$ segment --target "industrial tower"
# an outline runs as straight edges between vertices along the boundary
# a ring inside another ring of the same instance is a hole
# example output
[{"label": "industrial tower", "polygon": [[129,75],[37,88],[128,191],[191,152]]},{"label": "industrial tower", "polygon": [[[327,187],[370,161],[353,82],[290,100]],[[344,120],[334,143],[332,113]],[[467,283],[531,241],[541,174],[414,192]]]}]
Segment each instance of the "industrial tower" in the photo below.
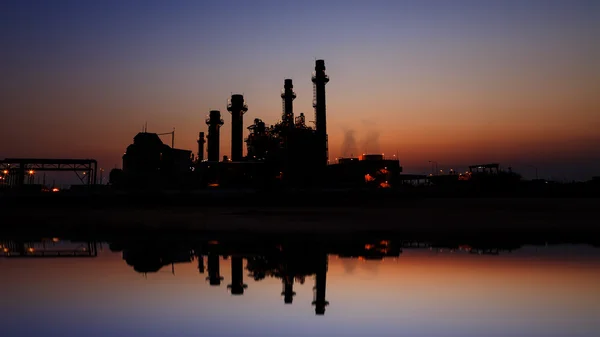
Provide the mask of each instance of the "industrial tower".
[{"label": "industrial tower", "polygon": [[296,94],[293,90],[293,86],[292,79],[284,79],[284,89],[281,95],[283,108],[282,121],[284,126],[288,128],[294,128],[293,100],[296,98]]},{"label": "industrial tower", "polygon": [[328,266],[328,258],[327,254],[322,254],[319,258],[316,274],[314,292],[314,300],[311,305],[315,305],[315,311],[316,315],[324,315],[325,311],[325,307],[330,304],[326,299],[326,278]]},{"label": "industrial tower", "polygon": [[228,289],[230,289],[232,295],[243,295],[244,291],[248,286],[243,282],[243,276],[244,272],[243,265],[243,258],[240,256],[231,256],[231,273],[232,281],[230,285],[228,285]]},{"label": "industrial tower", "polygon": [[212,110],[209,114],[209,118],[206,119],[206,123],[208,126],[208,137],[207,152],[208,161],[214,161],[219,162],[220,134],[220,128],[224,123],[219,110]]},{"label": "industrial tower", "polygon": [[315,116],[316,132],[323,147],[322,152],[323,160],[323,165],[327,165],[328,161],[328,145],[326,125],[326,109],[325,86],[329,81],[329,77],[325,73],[325,65],[324,60],[316,60],[315,68],[315,72],[312,77],[313,87],[313,106],[315,109]]},{"label": "industrial tower", "polygon": [[241,161],[243,157],[243,116],[248,110],[248,106],[244,103],[244,99],[243,95],[237,94],[233,94],[228,103],[227,110],[231,113],[232,119],[232,126],[231,161]]},{"label": "industrial tower", "polygon": [[204,145],[206,141],[205,138],[205,134],[204,132],[200,132],[199,135],[199,137],[197,141],[198,145],[198,149],[197,158],[198,162],[202,162],[204,159]]}]

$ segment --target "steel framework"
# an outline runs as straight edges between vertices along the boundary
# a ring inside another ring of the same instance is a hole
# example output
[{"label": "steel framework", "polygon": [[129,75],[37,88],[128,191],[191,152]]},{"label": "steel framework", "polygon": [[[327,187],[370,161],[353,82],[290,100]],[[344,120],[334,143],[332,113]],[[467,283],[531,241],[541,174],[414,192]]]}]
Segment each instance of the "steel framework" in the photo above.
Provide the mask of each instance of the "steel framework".
[{"label": "steel framework", "polygon": [[[3,174],[7,184],[12,185],[24,185],[26,176],[31,176],[38,171],[70,171],[75,172],[81,182],[90,185],[96,184],[97,180],[97,161],[92,159],[47,159],[25,158],[8,158],[0,161],[0,174]],[[82,171],[83,177],[78,173]]]}]

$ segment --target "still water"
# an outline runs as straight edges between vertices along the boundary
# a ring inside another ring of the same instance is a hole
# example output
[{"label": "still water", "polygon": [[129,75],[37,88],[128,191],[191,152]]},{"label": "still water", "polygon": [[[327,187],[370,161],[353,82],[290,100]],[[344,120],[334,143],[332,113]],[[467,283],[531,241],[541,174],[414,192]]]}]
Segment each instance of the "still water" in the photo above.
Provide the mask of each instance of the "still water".
[{"label": "still water", "polygon": [[101,243],[71,242],[52,239],[42,242],[1,242],[4,255],[0,260],[0,286],[2,290],[2,332],[8,336],[349,336],[600,336],[600,249],[583,245],[524,246],[507,249],[481,249],[466,245],[447,247],[381,241],[368,243],[340,244],[334,247],[314,244],[292,245],[252,245],[206,242],[202,244],[124,243]]}]

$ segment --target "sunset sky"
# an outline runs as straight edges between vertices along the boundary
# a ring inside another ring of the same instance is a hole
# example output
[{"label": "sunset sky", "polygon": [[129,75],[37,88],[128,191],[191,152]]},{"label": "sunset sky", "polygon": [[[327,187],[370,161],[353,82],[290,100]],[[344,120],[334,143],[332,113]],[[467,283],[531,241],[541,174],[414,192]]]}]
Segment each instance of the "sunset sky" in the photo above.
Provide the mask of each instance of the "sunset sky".
[{"label": "sunset sky", "polygon": [[[324,60],[331,80],[327,86],[327,105],[330,158],[366,152],[397,153],[407,173],[430,173],[429,160],[437,161],[442,170],[487,162],[499,162],[531,178],[538,167],[541,178],[588,179],[600,172],[600,2],[591,0],[415,1],[356,1],[352,0],[290,1],[205,0],[201,1],[52,1],[4,0],[0,5],[0,157],[47,157],[96,158],[105,169],[120,166],[122,153],[146,122],[150,132],[168,132],[176,128],[175,147],[196,151],[197,132],[208,130],[204,120],[210,109],[221,109],[225,122],[221,136],[221,155],[229,155],[231,123],[225,104],[232,93],[243,93],[250,109],[243,119],[246,127],[257,117],[272,125],[281,117],[281,91],[285,77],[293,79],[297,98],[294,103],[295,114],[303,112],[313,121],[311,72],[316,58]],[[345,152],[342,139],[353,130],[357,146]]]}]

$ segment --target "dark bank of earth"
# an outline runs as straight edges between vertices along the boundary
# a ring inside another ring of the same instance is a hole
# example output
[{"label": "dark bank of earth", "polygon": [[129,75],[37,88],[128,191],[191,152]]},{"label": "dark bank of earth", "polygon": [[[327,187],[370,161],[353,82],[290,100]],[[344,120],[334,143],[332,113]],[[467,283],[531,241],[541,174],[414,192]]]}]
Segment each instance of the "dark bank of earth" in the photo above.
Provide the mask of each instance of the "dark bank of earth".
[{"label": "dark bank of earth", "polygon": [[541,240],[554,240],[591,243],[592,238],[599,237],[600,198],[414,198],[377,194],[353,194],[349,192],[308,194],[259,194],[253,193],[230,195],[184,195],[92,196],[12,197],[3,199],[0,207],[2,214],[1,231],[6,235],[75,233],[96,235],[110,232],[129,233],[204,233],[235,235],[290,235],[350,237],[372,234],[403,236],[408,239],[434,238],[438,239],[496,237],[500,238],[529,237]]}]

